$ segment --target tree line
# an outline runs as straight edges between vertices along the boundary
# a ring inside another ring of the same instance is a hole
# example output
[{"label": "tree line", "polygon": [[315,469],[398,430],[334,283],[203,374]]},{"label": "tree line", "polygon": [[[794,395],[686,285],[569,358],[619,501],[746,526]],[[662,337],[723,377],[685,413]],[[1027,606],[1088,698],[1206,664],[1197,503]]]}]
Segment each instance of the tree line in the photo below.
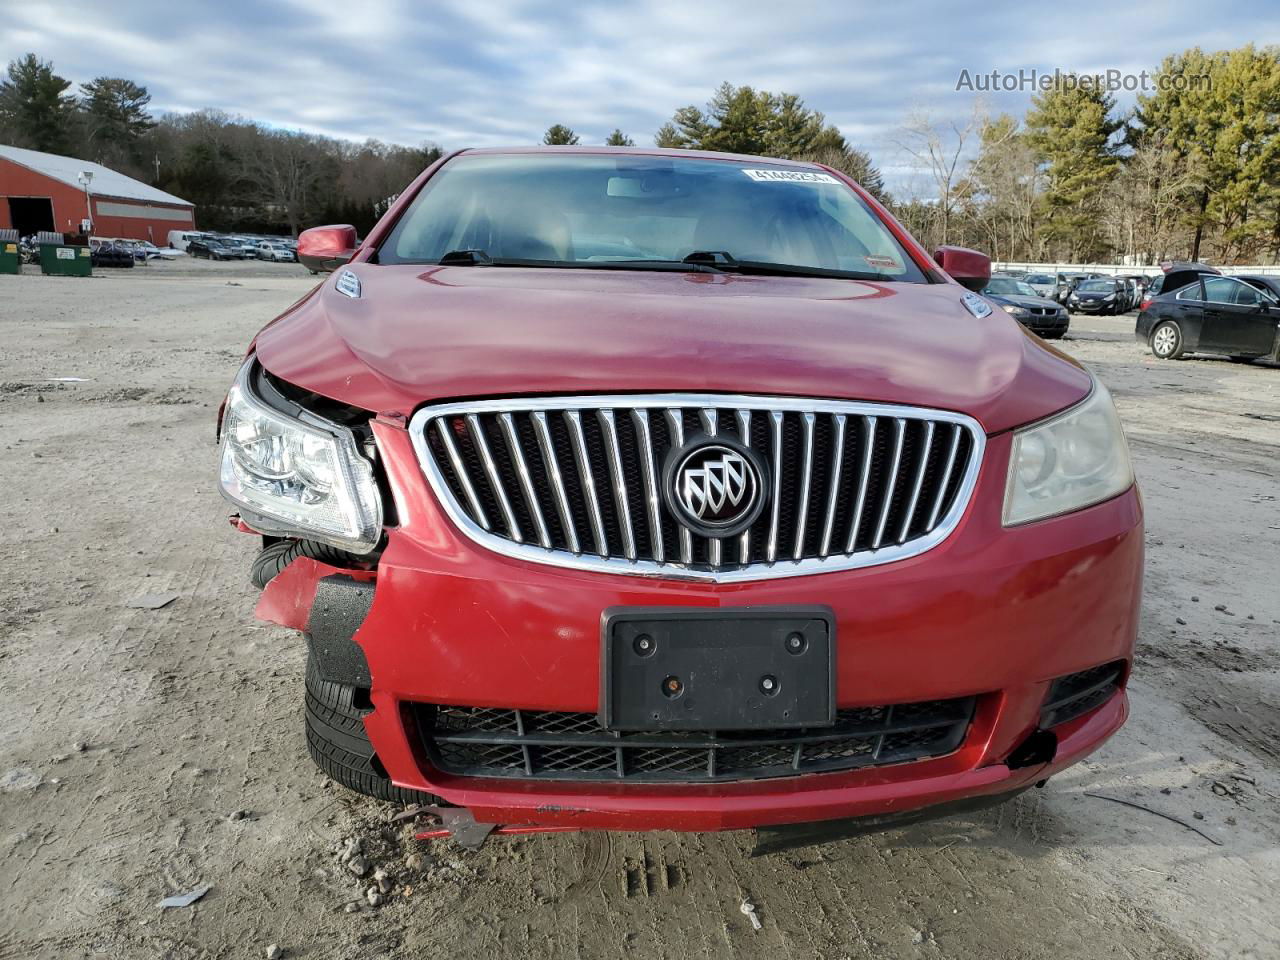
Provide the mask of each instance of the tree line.
[{"label": "tree line", "polygon": [[957,243],[982,249],[1002,261],[1086,263],[1123,259],[1132,264],[1153,264],[1165,259],[1205,260],[1223,264],[1280,262],[1280,48],[1247,46],[1213,53],[1194,48],[1165,58],[1133,108],[1121,113],[1112,94],[1073,75],[1035,96],[1024,116],[988,115],[979,103],[965,121],[938,121],[924,114],[912,118],[900,133],[899,145],[925,177],[917,195],[896,196],[895,211],[916,236],[931,243]]},{"label": "tree line", "polygon": [[[1003,261],[1092,262],[1123,258],[1138,264],[1179,257],[1229,263],[1280,261],[1280,48],[1248,46],[1209,54],[1196,48],[1166,58],[1133,108],[1122,112],[1109,92],[1072,75],[1034,96],[1025,115],[989,114],[978,100],[964,117],[942,119],[918,112],[905,120],[893,143],[916,175],[890,193],[873,159],[798,96],[723,83],[704,106],[680,106],[652,138],[658,146],[819,161],[847,173],[885,203],[927,247],[947,243],[973,246]],[[0,87],[0,142],[95,160],[196,203],[198,223],[213,230],[294,231],[322,222],[349,222],[366,232],[409,180],[443,153],[436,143],[410,147],[369,140],[359,143],[270,127],[216,110],[151,116],[147,89],[126,78],[99,76],[74,91],[50,64],[30,54],[11,63]],[[580,136],[559,122],[544,133],[545,144],[578,144]],[[633,138],[615,128],[606,145],[634,146]]]}]

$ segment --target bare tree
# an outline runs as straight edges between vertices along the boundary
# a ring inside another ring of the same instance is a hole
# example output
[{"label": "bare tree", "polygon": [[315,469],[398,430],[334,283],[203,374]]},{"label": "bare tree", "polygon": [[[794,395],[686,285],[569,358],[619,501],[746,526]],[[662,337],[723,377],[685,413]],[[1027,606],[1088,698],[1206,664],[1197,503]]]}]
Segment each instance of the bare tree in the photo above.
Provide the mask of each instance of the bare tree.
[{"label": "bare tree", "polygon": [[259,129],[259,135],[250,141],[245,155],[244,174],[262,202],[275,209],[288,224],[293,235],[297,236],[321,184],[334,178],[333,160],[313,142],[311,137],[299,133]]},{"label": "bare tree", "polygon": [[935,190],[934,201],[938,241],[945,244],[952,240],[953,220],[960,194],[957,189],[963,179],[963,167],[966,161],[966,149],[986,121],[986,109],[981,100],[975,100],[971,113],[965,120],[937,120],[927,112],[917,111],[910,115],[905,126],[894,140],[907,155],[913,166],[927,174]]}]

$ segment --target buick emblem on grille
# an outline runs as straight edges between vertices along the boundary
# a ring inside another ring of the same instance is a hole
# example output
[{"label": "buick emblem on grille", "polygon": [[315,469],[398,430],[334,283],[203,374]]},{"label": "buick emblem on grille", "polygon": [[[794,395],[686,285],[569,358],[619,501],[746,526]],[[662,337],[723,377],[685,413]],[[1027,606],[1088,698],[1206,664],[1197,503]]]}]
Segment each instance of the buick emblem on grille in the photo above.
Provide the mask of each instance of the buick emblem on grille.
[{"label": "buick emblem on grille", "polygon": [[759,516],[765,499],[764,467],[749,449],[728,438],[697,436],[680,448],[672,451],[665,473],[665,491],[670,507],[680,521],[698,535],[720,538],[729,537],[746,530]]}]

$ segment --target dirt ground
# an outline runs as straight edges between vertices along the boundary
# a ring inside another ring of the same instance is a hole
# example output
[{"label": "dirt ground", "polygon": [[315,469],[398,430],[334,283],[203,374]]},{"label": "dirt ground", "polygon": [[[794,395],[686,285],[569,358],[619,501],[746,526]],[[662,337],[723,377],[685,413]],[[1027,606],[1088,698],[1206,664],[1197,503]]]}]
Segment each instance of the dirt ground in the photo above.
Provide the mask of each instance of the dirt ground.
[{"label": "dirt ground", "polygon": [[[995,812],[751,861],[747,835],[588,834],[493,840],[477,854],[414,839],[389,808],[329,785],[307,758],[301,733],[303,645],[290,631],[254,623],[247,573],[255,542],[230,530],[215,484],[214,415],[252,332],[315,282],[298,265],[172,262],[83,280],[0,276],[0,897],[0,957],[261,957],[275,943],[290,957],[345,958],[393,956],[767,958],[1280,958],[1280,510],[1280,369],[1211,359],[1158,362],[1132,340],[1132,317],[1077,320],[1065,348],[1091,365],[1118,397],[1149,512],[1147,586],[1130,724],[1090,760]],[[337,852],[353,837],[395,886],[377,908]],[[160,911],[161,898],[209,885],[194,906]],[[141,594],[177,593],[163,610],[129,607]],[[756,933],[737,907],[745,894],[756,904],[764,927]],[[1130,800],[1201,830],[1097,796]]]}]

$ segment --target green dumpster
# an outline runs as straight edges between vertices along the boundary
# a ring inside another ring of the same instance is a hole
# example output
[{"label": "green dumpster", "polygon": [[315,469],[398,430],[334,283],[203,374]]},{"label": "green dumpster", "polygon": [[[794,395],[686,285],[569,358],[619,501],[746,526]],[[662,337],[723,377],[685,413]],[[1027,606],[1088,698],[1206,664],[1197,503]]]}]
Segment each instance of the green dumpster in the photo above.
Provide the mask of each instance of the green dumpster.
[{"label": "green dumpster", "polygon": [[0,274],[19,274],[21,270],[21,258],[18,240],[18,230],[5,229],[0,231]]},{"label": "green dumpster", "polygon": [[51,276],[72,276],[87,277],[91,275],[91,252],[89,246],[73,246],[62,244],[41,243],[40,248],[40,261],[43,274]]}]

